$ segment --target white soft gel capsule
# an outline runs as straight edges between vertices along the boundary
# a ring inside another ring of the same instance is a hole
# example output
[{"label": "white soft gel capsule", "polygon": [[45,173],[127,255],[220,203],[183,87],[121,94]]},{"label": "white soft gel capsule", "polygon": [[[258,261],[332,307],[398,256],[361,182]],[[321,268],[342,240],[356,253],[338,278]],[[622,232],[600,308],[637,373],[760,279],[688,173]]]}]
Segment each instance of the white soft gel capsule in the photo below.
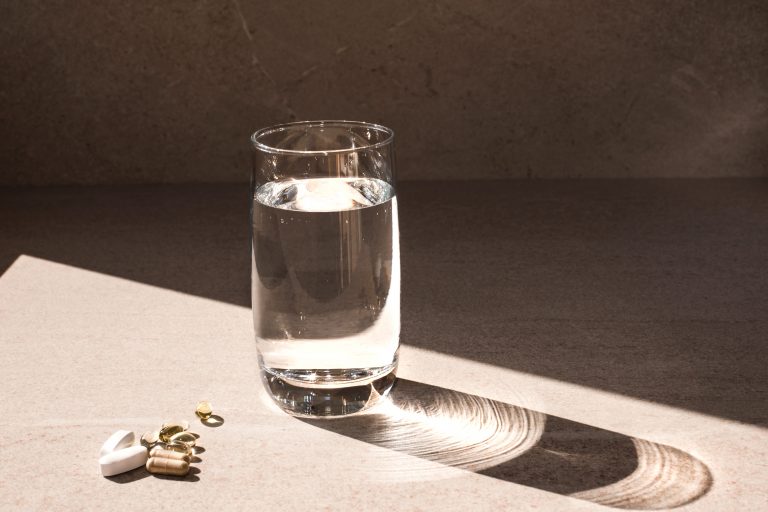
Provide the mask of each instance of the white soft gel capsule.
[{"label": "white soft gel capsule", "polygon": [[107,454],[98,459],[101,470],[103,476],[108,477],[123,473],[142,466],[148,461],[148,450],[143,445],[138,445],[125,448],[123,448]]},{"label": "white soft gel capsule", "polygon": [[118,430],[111,435],[103,444],[100,451],[100,457],[117,450],[128,447],[134,444],[135,436],[134,432],[125,430]]}]

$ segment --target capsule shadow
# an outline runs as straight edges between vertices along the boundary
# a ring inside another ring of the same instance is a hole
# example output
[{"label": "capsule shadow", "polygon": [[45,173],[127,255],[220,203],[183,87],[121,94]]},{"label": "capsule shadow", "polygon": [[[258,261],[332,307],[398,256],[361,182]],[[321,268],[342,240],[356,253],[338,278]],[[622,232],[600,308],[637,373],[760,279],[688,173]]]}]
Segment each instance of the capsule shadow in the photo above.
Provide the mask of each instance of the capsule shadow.
[{"label": "capsule shadow", "polygon": [[212,428],[218,428],[222,426],[225,422],[224,418],[219,415],[213,414],[209,418],[205,419],[201,419],[201,423],[207,427]]},{"label": "capsule shadow", "polygon": [[669,509],[692,502],[706,493],[712,484],[711,474],[703,462],[678,449],[486,398],[399,378],[395,387],[387,399],[366,413],[328,420],[300,419],[317,427],[422,459],[423,463],[382,455],[380,476],[385,479],[414,481],[450,477],[459,468],[502,480],[619,509]]},{"label": "capsule shadow", "polygon": [[129,483],[147,478],[151,475],[143,465],[137,468],[127,472],[105,478],[108,480],[120,484],[124,484]]},{"label": "capsule shadow", "polygon": [[[156,478],[166,480],[170,480],[188,482],[196,482],[200,481],[200,477],[198,476],[202,471],[198,468],[193,466],[189,468],[189,473],[183,477],[176,476],[170,475],[166,475],[152,474]],[[150,473],[146,472],[149,476]]]}]

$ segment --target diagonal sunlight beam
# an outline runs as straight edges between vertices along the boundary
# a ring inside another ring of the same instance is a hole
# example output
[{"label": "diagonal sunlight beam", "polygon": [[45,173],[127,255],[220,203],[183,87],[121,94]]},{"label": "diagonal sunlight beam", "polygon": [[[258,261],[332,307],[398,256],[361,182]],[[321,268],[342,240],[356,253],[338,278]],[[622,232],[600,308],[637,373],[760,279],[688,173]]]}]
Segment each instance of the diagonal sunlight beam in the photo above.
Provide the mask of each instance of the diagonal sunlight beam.
[{"label": "diagonal sunlight beam", "polygon": [[[402,472],[403,459],[384,457],[381,451],[356,452],[361,478],[380,482],[382,463],[391,460],[396,474],[407,479],[463,478],[460,470],[615,507],[651,508],[676,506],[699,496],[714,481],[714,485],[701,500],[716,502],[735,492],[747,497],[759,486],[760,463],[768,454],[768,430],[730,420],[405,345],[401,353],[400,382],[393,393],[393,403],[379,411],[379,427],[349,430],[337,426],[337,434],[409,456],[417,471]],[[187,387],[214,386],[219,394],[237,402],[228,412],[251,411],[257,423],[241,426],[244,436],[255,432],[256,425],[283,421],[288,429],[294,420],[279,414],[263,403],[248,308],[23,255],[0,278],[0,342],[7,408],[19,413],[0,419],[0,427],[13,429],[28,425],[83,425],[82,411],[88,411],[87,423],[102,424],[119,415],[136,396],[154,396],[153,380],[115,381],[130,375],[200,375],[200,360],[210,368],[206,378],[186,380]],[[590,468],[605,453],[630,454],[636,459],[616,481],[597,479],[590,485],[558,487],[558,478],[548,481],[546,475],[585,463]],[[167,359],[156,354],[175,354],[181,349],[187,357]],[[598,451],[587,453],[578,446],[597,443]],[[62,381],[76,383],[75,391],[59,385]],[[467,452],[465,443],[474,439],[474,451]],[[750,453],[750,460],[732,456],[737,453]],[[661,482],[675,484],[670,488],[655,488]],[[104,396],[115,396],[114,403],[103,403]]]}]

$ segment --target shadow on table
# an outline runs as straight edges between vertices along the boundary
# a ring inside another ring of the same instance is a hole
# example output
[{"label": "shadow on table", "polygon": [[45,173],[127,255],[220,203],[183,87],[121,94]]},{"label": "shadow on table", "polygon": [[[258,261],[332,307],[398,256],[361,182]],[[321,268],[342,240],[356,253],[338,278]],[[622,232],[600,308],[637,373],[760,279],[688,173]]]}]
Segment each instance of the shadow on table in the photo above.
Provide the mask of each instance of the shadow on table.
[{"label": "shadow on table", "polygon": [[[146,470],[142,465],[141,467],[135,469],[124,473],[109,477],[105,477],[110,481],[120,484],[125,484],[151,477],[163,480],[169,480],[183,482],[196,482],[200,481],[199,475],[201,472],[199,468],[193,466],[189,468],[189,473],[182,477],[177,476],[153,474]],[[195,462],[200,462],[200,458]]]},{"label": "shadow on table", "polygon": [[[568,180],[551,182],[407,182],[399,188],[402,268],[402,339],[413,346],[518,371],[761,426],[768,425],[763,402],[768,393],[764,362],[754,355],[764,351],[767,274],[764,270],[768,241],[768,180]],[[243,307],[250,307],[249,187],[245,184],[200,185],[174,186],[126,186],[25,188],[0,188],[0,276],[22,254]]]},{"label": "shadow on table", "polygon": [[710,488],[712,480],[709,470],[701,461],[678,449],[485,398],[399,378],[387,400],[366,414],[330,420],[302,420],[318,427],[415,457],[403,463],[402,458],[381,461],[379,468],[381,477],[408,481],[448,477],[458,468],[519,484],[612,507],[627,509],[665,509],[683,505],[699,498]]},{"label": "shadow on table", "polygon": [[189,294],[246,307],[250,306],[249,291],[250,255],[247,185],[189,185],[177,187],[147,186],[58,187],[35,189],[0,189],[0,277],[20,254],[36,257]]}]

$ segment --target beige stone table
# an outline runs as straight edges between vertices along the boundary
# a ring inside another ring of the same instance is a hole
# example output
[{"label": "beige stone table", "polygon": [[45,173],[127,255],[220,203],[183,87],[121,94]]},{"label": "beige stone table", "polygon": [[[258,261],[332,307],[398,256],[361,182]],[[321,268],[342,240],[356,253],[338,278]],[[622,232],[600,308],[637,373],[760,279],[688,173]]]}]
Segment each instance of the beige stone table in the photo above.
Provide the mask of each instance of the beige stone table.
[{"label": "beige stone table", "polygon": [[[389,400],[365,415],[340,420],[312,422],[285,416],[265,400],[258,377],[248,300],[248,191],[246,186],[5,189],[0,192],[0,434],[0,510],[607,510],[621,508],[725,511],[768,510],[768,401],[766,344],[768,340],[768,181],[670,181],[602,181],[403,183],[400,194],[403,275],[401,377]],[[176,418],[191,420],[203,448],[194,472],[184,479],[157,478],[140,469],[111,479],[100,477],[96,460],[101,442],[120,427],[143,432]],[[214,429],[194,421],[194,405],[202,398],[209,398],[224,422]]]}]

